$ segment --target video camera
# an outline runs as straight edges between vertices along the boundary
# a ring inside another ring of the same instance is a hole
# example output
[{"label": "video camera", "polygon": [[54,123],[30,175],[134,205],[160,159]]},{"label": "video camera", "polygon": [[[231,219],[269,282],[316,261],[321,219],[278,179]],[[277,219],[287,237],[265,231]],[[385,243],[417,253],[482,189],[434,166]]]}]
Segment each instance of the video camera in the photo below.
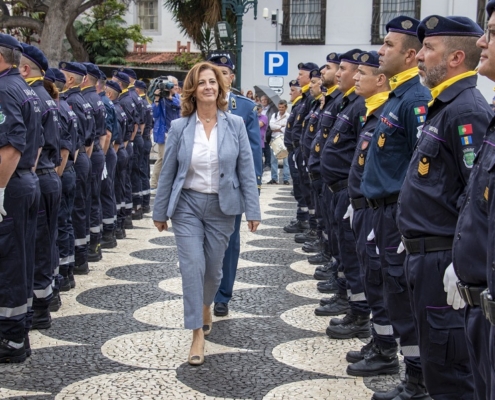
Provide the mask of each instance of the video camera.
[{"label": "video camera", "polygon": [[148,97],[152,99],[155,95],[155,91],[158,89],[160,91],[159,96],[162,98],[166,98],[170,97],[170,92],[174,87],[174,83],[168,80],[168,77],[164,76],[159,77],[154,79],[150,84],[148,92]]}]

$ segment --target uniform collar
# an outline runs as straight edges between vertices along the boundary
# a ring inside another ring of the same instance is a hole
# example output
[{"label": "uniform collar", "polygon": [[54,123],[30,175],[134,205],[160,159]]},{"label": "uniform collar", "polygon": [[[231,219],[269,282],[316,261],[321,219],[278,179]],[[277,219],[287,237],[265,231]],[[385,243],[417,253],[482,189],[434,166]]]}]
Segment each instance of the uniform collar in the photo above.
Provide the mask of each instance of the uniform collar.
[{"label": "uniform collar", "polygon": [[333,94],[333,93],[337,91],[337,89],[338,85],[335,85],[327,89],[325,96],[329,96]]},{"label": "uniform collar", "polygon": [[92,91],[96,92],[96,87],[94,86],[87,86],[81,89],[82,92],[94,92]]},{"label": "uniform collar", "polygon": [[415,75],[415,76],[406,81],[400,85],[394,90],[393,90],[389,96],[393,94],[397,97],[401,96],[414,85],[418,83],[419,83],[420,80],[419,75]]},{"label": "uniform collar", "polygon": [[418,75],[419,74],[419,70],[417,66],[412,68],[411,68],[400,73],[396,75],[389,79],[390,86],[392,90],[395,90],[410,79]]},{"label": "uniform collar", "polygon": [[13,67],[9,69],[7,69],[5,70],[0,72],[0,78],[7,75],[20,75],[20,73],[17,67]]},{"label": "uniform collar", "polygon": [[429,104],[430,107],[436,99],[444,103],[451,101],[454,98],[462,91],[468,88],[472,87],[476,87],[477,81],[477,71],[468,71],[468,72],[458,75],[444,82],[431,90],[432,95],[433,99]]},{"label": "uniform collar", "polygon": [[64,93],[66,93],[68,95],[74,93],[81,92],[81,88],[78,86],[70,88],[63,92]]}]

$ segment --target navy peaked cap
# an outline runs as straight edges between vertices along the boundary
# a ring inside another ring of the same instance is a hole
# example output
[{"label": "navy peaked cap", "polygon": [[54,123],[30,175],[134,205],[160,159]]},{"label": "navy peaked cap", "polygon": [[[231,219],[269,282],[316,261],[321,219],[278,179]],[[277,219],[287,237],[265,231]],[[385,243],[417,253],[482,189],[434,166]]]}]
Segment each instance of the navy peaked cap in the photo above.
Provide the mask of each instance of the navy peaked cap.
[{"label": "navy peaked cap", "polygon": [[396,32],[413,36],[417,36],[417,29],[420,23],[420,21],[414,18],[402,15],[389,21],[386,25],[386,32]]},{"label": "navy peaked cap", "polygon": [[432,15],[423,19],[418,27],[417,34],[419,40],[422,43],[425,37],[436,36],[462,36],[481,37],[484,33],[477,23],[469,18],[460,16],[453,16],[445,17],[438,15]]},{"label": "navy peaked cap", "polygon": [[234,66],[230,58],[229,58],[225,56],[213,56],[209,58],[208,61],[218,66],[223,67],[227,67],[231,69],[232,71],[234,68]]}]

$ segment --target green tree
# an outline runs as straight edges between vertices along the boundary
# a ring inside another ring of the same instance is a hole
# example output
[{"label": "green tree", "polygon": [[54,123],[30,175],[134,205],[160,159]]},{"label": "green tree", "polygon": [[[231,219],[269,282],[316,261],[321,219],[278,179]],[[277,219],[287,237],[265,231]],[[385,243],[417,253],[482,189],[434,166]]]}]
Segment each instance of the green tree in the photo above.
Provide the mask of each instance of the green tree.
[{"label": "green tree", "polygon": [[127,46],[129,40],[139,43],[143,43],[152,42],[151,38],[143,36],[139,25],[135,25],[127,26],[124,17],[128,7],[117,0],[107,0],[102,4],[94,7],[90,10],[90,14],[85,16],[82,20],[75,21],[74,25],[79,42],[82,44],[89,57],[89,61],[99,64],[125,64],[125,57],[127,53]]}]

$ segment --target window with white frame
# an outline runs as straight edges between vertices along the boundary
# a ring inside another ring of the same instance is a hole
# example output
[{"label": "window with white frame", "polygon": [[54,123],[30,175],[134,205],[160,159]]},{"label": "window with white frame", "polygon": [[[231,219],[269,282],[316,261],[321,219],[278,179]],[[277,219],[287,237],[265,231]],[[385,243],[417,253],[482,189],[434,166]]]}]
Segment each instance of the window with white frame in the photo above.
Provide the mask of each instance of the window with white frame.
[{"label": "window with white frame", "polygon": [[143,30],[150,31],[158,31],[158,0],[145,1],[141,0],[138,4],[138,18],[139,24]]}]

